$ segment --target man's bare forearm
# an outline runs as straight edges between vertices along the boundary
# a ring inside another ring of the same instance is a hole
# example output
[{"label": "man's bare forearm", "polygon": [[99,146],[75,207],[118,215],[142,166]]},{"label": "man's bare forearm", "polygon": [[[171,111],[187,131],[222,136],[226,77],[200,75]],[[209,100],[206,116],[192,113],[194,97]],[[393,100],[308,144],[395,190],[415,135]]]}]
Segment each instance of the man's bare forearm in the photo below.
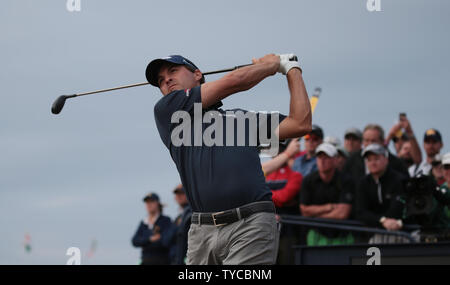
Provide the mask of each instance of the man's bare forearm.
[{"label": "man's bare forearm", "polygon": [[279,138],[282,139],[294,137],[300,137],[311,131],[312,116],[310,103],[300,69],[293,68],[287,73],[287,78],[290,94],[290,103],[289,116],[280,124],[279,131]]},{"label": "man's bare forearm", "polygon": [[411,148],[410,153],[413,160],[415,164],[420,164],[422,161],[422,155],[419,144],[418,143],[415,137],[413,132],[412,131],[409,133],[407,133],[410,138],[409,140],[410,142]]},{"label": "man's bare forearm", "polygon": [[233,93],[235,93],[248,90],[256,85],[264,79],[275,74],[278,68],[278,64],[270,62],[268,63],[258,63],[235,70],[224,76],[230,78],[232,82],[235,82]]},{"label": "man's bare forearm", "polygon": [[347,204],[337,204],[332,211],[328,212],[329,213],[322,214],[318,216],[319,218],[338,219],[346,219],[349,217],[351,210],[351,205]]},{"label": "man's bare forearm", "polygon": [[267,77],[273,75],[277,72],[279,65],[279,57],[274,55],[269,55],[262,58],[253,60],[253,65],[248,66],[232,71],[220,79],[215,81],[202,84],[201,88],[202,104],[204,109],[233,94],[250,89]]},{"label": "man's bare forearm", "polygon": [[324,205],[311,205],[307,206],[305,205],[301,205],[300,208],[301,211],[303,216],[310,217],[316,217],[327,213],[331,211],[332,211],[332,207],[330,204],[326,204]]},{"label": "man's bare forearm", "polygon": [[262,168],[265,175],[266,176],[282,167],[289,159],[289,155],[288,155],[284,152],[272,159],[263,163],[262,164]]},{"label": "man's bare forearm", "polygon": [[292,68],[289,73],[288,71],[287,78],[290,94],[290,105],[289,116],[302,123],[307,124],[311,122],[311,110],[310,103],[306,89],[303,79],[301,71],[296,68]]}]

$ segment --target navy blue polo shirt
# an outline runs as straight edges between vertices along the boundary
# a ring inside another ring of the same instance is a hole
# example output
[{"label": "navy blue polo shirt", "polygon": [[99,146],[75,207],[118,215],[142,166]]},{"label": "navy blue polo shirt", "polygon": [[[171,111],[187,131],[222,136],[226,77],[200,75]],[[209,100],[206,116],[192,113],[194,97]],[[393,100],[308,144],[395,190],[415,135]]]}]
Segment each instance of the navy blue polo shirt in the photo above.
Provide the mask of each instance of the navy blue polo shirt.
[{"label": "navy blue polo shirt", "polygon": [[[265,179],[262,169],[257,146],[259,142],[259,127],[252,130],[248,127],[250,120],[245,120],[245,145],[237,145],[237,123],[234,114],[241,111],[245,114],[250,111],[238,109],[229,110],[215,109],[220,115],[206,124],[202,118],[201,128],[202,134],[217,120],[222,121],[222,138],[223,146],[215,145],[207,146],[203,140],[199,146],[194,145],[195,128],[194,111],[194,103],[201,103],[200,85],[188,90],[178,90],[162,97],[155,106],[154,111],[156,124],[161,138],[176,165],[190,204],[194,212],[215,212],[235,208],[250,203],[260,201],[271,201],[271,192],[265,183]],[[175,146],[171,139],[172,131],[183,122],[172,123],[172,115],[178,111],[187,111],[191,116],[190,124],[191,144]],[[262,114],[267,120],[267,139],[272,136],[271,117],[274,113],[255,113],[258,126],[263,123]],[[234,132],[229,132],[228,136],[233,133],[234,144],[227,143],[227,127],[234,124]],[[279,114],[279,123],[287,116]],[[202,117],[211,115],[203,110]],[[257,143],[253,145],[256,137]]]}]

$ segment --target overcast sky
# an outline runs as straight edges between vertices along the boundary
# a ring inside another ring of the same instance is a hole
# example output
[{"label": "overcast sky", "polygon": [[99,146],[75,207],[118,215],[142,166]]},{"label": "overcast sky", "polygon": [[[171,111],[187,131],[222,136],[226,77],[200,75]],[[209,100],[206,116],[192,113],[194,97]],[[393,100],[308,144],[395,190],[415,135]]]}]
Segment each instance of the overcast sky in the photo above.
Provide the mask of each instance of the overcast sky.
[{"label": "overcast sky", "polygon": [[[130,240],[139,222],[145,215],[142,197],[149,191],[157,192],[167,206],[164,212],[174,219],[178,212],[171,191],[179,182],[177,171],[156,130],[152,108],[161,96],[158,89],[147,86],[84,97],[69,100],[60,115],[52,115],[49,107],[58,96],[140,82],[145,82],[144,70],[151,59],[172,54],[183,54],[194,62],[203,72],[252,62],[252,57],[259,57],[269,53],[296,53],[300,59],[307,88],[310,94],[317,85],[324,89],[312,121],[323,127],[326,135],[338,136],[341,140],[345,129],[353,126],[362,128],[368,123],[379,123],[388,131],[398,117],[398,112],[406,112],[420,142],[425,130],[430,127],[440,129],[444,139],[443,153],[450,151],[450,129],[448,124],[450,75],[450,42],[448,34],[450,2],[445,0],[381,0],[382,12],[368,12],[365,0],[227,1],[142,1],[81,0],[81,12],[68,12],[65,1],[2,0],[0,14],[0,264],[66,264],[66,249],[72,246],[80,247],[82,254],[82,264],[138,264],[140,252],[131,246]],[[278,73],[247,92],[237,94],[224,101],[225,108],[239,107],[244,109],[289,112],[289,96],[285,78]],[[25,232],[32,237],[32,251],[26,254],[23,245]],[[94,238],[98,241],[97,251],[92,258],[85,257]],[[219,76],[209,76],[207,80],[213,80]]]}]

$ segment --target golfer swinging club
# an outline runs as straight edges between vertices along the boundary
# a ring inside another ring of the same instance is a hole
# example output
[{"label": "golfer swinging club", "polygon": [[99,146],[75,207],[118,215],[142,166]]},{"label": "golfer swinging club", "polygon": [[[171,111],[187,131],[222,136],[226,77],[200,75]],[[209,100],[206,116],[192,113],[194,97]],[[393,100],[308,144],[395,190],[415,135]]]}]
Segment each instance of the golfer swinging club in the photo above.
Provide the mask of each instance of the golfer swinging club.
[{"label": "golfer swinging club", "polygon": [[[288,55],[269,54],[261,58],[252,60],[253,64],[233,71],[215,81],[205,83],[204,77],[196,65],[184,57],[176,55],[154,60],[147,67],[146,76],[149,83],[158,88],[164,96],[158,101],[154,108],[155,119],[160,136],[175,163],[193,211],[192,220],[188,236],[187,265],[198,264],[236,265],[245,264],[274,264],[277,256],[279,235],[274,206],[271,199],[271,192],[265,183],[265,178],[261,166],[257,146],[225,145],[207,146],[204,142],[200,145],[189,144],[178,146],[172,142],[172,132],[177,126],[172,117],[176,111],[184,111],[192,114],[199,106],[205,118],[211,110],[219,112],[225,126],[234,113],[247,111],[239,109],[225,111],[219,108],[223,99],[233,94],[250,89],[266,78],[278,72],[286,75],[290,94],[290,107],[288,116],[279,115],[279,125],[270,127],[267,134],[280,140],[289,138],[300,137],[311,131],[311,110],[299,63],[288,59]],[[246,141],[252,136],[255,129],[246,128]],[[189,133],[194,133],[196,126],[193,118],[190,122]],[[282,94],[273,94],[275,100],[283,100]],[[223,141],[227,140],[226,136],[230,136],[230,132],[223,132]],[[205,131],[204,121],[200,125],[201,130]],[[264,114],[270,117],[274,113]],[[258,125],[264,120],[258,120]]]}]

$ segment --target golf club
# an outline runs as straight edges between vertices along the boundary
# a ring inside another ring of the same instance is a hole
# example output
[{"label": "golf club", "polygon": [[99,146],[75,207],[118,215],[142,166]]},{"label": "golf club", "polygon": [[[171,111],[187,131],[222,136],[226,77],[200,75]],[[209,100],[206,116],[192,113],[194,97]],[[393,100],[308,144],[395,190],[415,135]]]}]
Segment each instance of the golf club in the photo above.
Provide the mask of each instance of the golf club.
[{"label": "golf club", "polygon": [[[54,114],[59,114],[63,108],[65,103],[67,99],[72,98],[88,95],[105,92],[122,89],[141,86],[151,84],[147,82],[142,82],[144,83],[140,83],[134,84],[121,86],[112,88],[104,89],[93,91],[83,93],[68,95],[62,95],[57,98],[52,105],[51,112]],[[203,73],[203,75],[208,75],[226,72],[232,71],[236,69],[251,65],[253,64],[244,64],[246,65],[242,65],[236,66],[232,68],[224,69],[213,71]],[[297,57],[295,55],[290,58],[290,61],[297,61]]]}]

